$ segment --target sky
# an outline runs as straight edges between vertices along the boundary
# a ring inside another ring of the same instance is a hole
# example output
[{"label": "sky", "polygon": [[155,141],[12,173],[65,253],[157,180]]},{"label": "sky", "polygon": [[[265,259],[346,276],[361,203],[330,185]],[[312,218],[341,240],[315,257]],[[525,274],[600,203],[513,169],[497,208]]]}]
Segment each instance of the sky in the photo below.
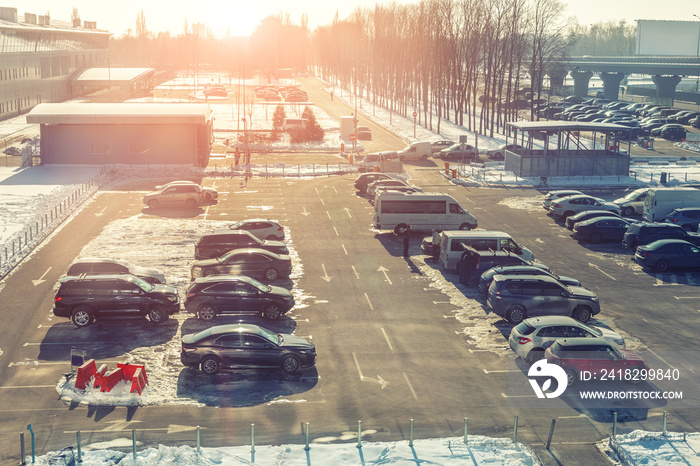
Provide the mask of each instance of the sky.
[{"label": "sky", "polygon": [[[1,5],[16,8],[21,16],[26,12],[43,15],[48,11],[53,19],[70,21],[73,6],[77,8],[82,20],[96,21],[98,29],[105,29],[120,37],[129,28],[134,29],[138,13],[144,9],[147,29],[154,32],[169,31],[173,34],[183,33],[186,18],[188,23],[203,22],[219,37],[223,37],[229,28],[233,36],[248,36],[264,17],[287,11],[293,23],[299,24],[303,14],[307,14],[311,28],[331,23],[337,12],[340,19],[344,19],[357,8],[372,8],[375,4],[390,2],[373,0],[271,0],[255,1],[229,0],[202,0],[198,2],[183,0],[121,0],[117,9],[114,4],[99,0],[24,0],[20,3],[16,0]],[[623,20],[631,24],[637,19],[652,19],[697,21],[693,13],[700,15],[700,4],[695,0],[674,0],[671,8],[660,8],[658,0],[562,0],[567,5],[566,16],[577,16],[580,24],[590,24],[602,21]],[[419,0],[396,0],[396,3],[417,3]]]}]

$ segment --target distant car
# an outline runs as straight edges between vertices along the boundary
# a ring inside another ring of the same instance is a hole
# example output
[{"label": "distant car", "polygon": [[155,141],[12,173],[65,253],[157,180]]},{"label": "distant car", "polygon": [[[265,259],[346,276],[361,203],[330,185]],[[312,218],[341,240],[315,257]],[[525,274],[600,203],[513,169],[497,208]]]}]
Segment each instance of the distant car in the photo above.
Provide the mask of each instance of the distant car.
[{"label": "distant car", "polygon": [[665,223],[680,225],[684,230],[697,233],[700,225],[700,208],[679,208],[671,211],[664,220]]},{"label": "distant car", "polygon": [[218,199],[218,192],[214,187],[201,186],[193,181],[185,180],[181,180],[177,181],[173,181],[161,186],[156,186],[156,190],[161,190],[168,187],[175,185],[191,185],[198,186],[202,190],[203,198],[205,202],[210,203]]},{"label": "distant car", "polygon": [[396,179],[396,178],[384,173],[380,172],[371,172],[367,173],[362,173],[355,179],[354,184],[355,189],[361,193],[366,194],[367,186],[375,181]]},{"label": "distant car", "polygon": [[603,327],[596,327],[585,324],[566,316],[543,316],[526,319],[512,329],[509,338],[509,344],[512,350],[521,358],[531,363],[535,362],[543,358],[545,350],[559,338],[601,338],[609,342],[619,349],[624,349],[626,345],[623,337],[611,330]]},{"label": "distant car", "polygon": [[267,250],[279,254],[287,254],[290,252],[284,242],[273,240],[261,240],[249,231],[242,229],[231,229],[225,228],[203,234],[195,243],[194,248],[194,257],[198,260],[218,257],[227,252],[235,249],[246,248],[257,248]]},{"label": "distant car", "polygon": [[623,218],[611,212],[602,210],[592,210],[588,211],[583,211],[571,216],[567,217],[565,224],[566,228],[572,231],[576,223],[588,220],[599,217],[612,217]]},{"label": "distant car", "polygon": [[454,142],[449,140],[439,140],[435,141],[431,141],[431,150],[433,154],[438,153],[443,149],[449,148],[450,146],[454,145]]},{"label": "distant car", "polygon": [[678,239],[687,241],[695,245],[700,245],[700,234],[696,233],[688,232],[678,225],[666,223],[636,223],[629,226],[622,240],[622,244],[631,249],[636,250],[638,246],[648,244],[661,239]]},{"label": "distant car", "polygon": [[664,138],[669,140],[680,141],[685,139],[687,135],[686,129],[681,125],[670,125],[661,126],[660,132],[660,136]]},{"label": "distant car", "polygon": [[373,182],[367,186],[366,192],[369,197],[373,198],[376,192],[377,188],[382,187],[382,188],[401,187],[410,187],[411,185],[407,182],[403,180],[399,179],[389,179],[387,180],[380,180]]},{"label": "distant car", "polygon": [[474,161],[477,157],[477,152],[476,148],[468,144],[464,144],[464,149],[461,148],[461,144],[457,143],[445,149],[442,149],[439,153],[439,158],[446,160],[460,160],[464,159]]},{"label": "distant car", "polygon": [[616,204],[620,206],[622,215],[628,217],[634,214],[641,214],[644,208],[644,204],[649,188],[641,188],[633,191],[620,198],[613,201]]},{"label": "distant car", "polygon": [[552,203],[550,210],[553,215],[564,219],[579,212],[587,210],[606,210],[611,211],[620,216],[620,207],[615,203],[606,201],[600,198],[586,195],[574,195],[567,197],[561,198]]},{"label": "distant car", "polygon": [[574,225],[572,237],[580,241],[588,241],[595,244],[605,241],[612,242],[620,242],[624,236],[629,226],[629,222],[618,217],[599,217],[579,222]]},{"label": "distant car", "polygon": [[316,350],[313,344],[302,338],[288,334],[279,334],[265,328],[251,324],[231,324],[212,327],[195,334],[183,335],[181,341],[181,361],[184,365],[198,368],[206,374],[213,375],[224,369],[279,368],[288,373],[294,373],[300,369],[313,366],[316,361]]},{"label": "distant car", "polygon": [[546,210],[550,210],[552,202],[560,198],[575,195],[580,195],[584,193],[576,190],[554,190],[556,191],[551,191],[545,194],[543,201],[543,206]]},{"label": "distant car", "polygon": [[201,187],[193,184],[173,184],[175,185],[165,186],[159,191],[149,193],[144,196],[143,201],[150,209],[156,209],[167,206],[174,207],[184,207],[189,209],[193,209],[200,205],[205,203],[204,195]]},{"label": "distant car", "polygon": [[563,276],[559,276],[555,274],[547,267],[542,264],[536,263],[531,265],[496,266],[483,272],[479,280],[478,291],[486,295],[489,287],[495,275],[544,275],[555,278],[560,282],[568,286],[582,286],[580,282],[574,278]]},{"label": "distant car", "polygon": [[117,259],[93,257],[88,257],[75,260],[70,266],[66,274],[68,276],[79,276],[85,274],[95,275],[114,274],[128,274],[136,276],[152,284],[165,284],[165,276],[161,270],[134,265],[126,261]]},{"label": "distant car", "polygon": [[522,149],[522,146],[515,144],[504,144],[495,149],[489,150],[486,151],[487,157],[496,160],[503,160],[505,155],[505,151],[513,151]]},{"label": "distant car", "polygon": [[200,277],[190,284],[186,291],[184,306],[187,311],[195,314],[200,320],[207,321],[213,320],[217,315],[228,314],[250,314],[264,317],[271,320],[277,319],[289,311],[295,304],[293,296],[289,290],[283,287],[267,285],[247,276],[233,275],[216,275],[205,277]]},{"label": "distant car", "polygon": [[236,230],[247,231],[256,237],[261,240],[271,240],[282,241],[285,237],[285,233],[284,229],[278,221],[267,219],[246,219],[227,226],[231,230]]},{"label": "distant car", "polygon": [[279,255],[263,249],[250,248],[232,250],[217,258],[195,261],[191,267],[191,279],[194,280],[198,277],[216,275],[244,275],[268,281],[289,277],[292,269],[290,256],[286,255]]},{"label": "distant car", "polygon": [[358,126],[357,129],[356,136],[358,140],[371,140],[372,138],[372,134],[370,128],[366,126]]},{"label": "distant car", "polygon": [[615,381],[623,380],[633,385],[642,381],[644,372],[650,370],[641,356],[627,349],[619,349],[612,343],[600,338],[566,338],[555,341],[545,352],[545,358],[547,363],[559,366],[566,372],[568,387],[583,379],[582,372],[588,372],[594,381],[606,377],[610,379],[611,373],[616,375]]},{"label": "distant car", "polygon": [[684,267],[700,267],[700,248],[696,245],[690,243],[684,240],[672,239],[667,239],[663,240],[658,240],[648,244],[638,246],[636,250],[634,258],[640,265],[650,267],[659,272],[666,272],[669,268]]}]

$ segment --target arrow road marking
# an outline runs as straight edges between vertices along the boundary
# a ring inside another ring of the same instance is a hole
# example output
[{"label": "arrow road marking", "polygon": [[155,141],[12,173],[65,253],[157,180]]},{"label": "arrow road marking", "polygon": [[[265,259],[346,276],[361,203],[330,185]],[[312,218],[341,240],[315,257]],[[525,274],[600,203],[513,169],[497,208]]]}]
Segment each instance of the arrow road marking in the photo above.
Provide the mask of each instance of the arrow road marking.
[{"label": "arrow road marking", "polygon": [[303,208],[302,215],[308,216],[310,213],[306,211],[305,206]]},{"label": "arrow road marking", "polygon": [[32,280],[33,285],[36,286],[44,282],[45,282],[44,278],[48,273],[51,269],[53,267],[49,267],[44,273],[38,280]]},{"label": "arrow road marking", "polygon": [[352,217],[352,215],[350,213],[350,209],[346,207],[347,208],[342,209],[345,211],[346,211],[346,212],[351,219]]},{"label": "arrow road marking", "polygon": [[96,216],[100,216],[104,215],[105,212],[107,207],[104,207],[101,211],[95,214]]},{"label": "arrow road marking", "polygon": [[388,269],[387,269],[382,266],[380,266],[377,270],[378,272],[382,272],[384,275],[387,281],[391,286],[392,284],[392,283],[387,274]]},{"label": "arrow road marking", "polygon": [[616,281],[616,279],[612,276],[602,270],[601,270],[599,266],[595,264],[589,263],[589,266],[594,268],[598,270],[600,272],[605,275],[609,278]]},{"label": "arrow road marking", "polygon": [[388,384],[388,382],[386,381],[378,375],[376,380],[368,377],[363,376],[355,353],[353,352],[353,356],[360,378],[360,380],[363,382],[367,381],[368,382],[378,383],[381,387],[383,390]]},{"label": "arrow road marking", "polygon": [[323,277],[320,277],[327,282],[330,282],[332,278],[333,277],[328,276],[326,269],[324,264],[322,264],[322,267],[324,275]]}]

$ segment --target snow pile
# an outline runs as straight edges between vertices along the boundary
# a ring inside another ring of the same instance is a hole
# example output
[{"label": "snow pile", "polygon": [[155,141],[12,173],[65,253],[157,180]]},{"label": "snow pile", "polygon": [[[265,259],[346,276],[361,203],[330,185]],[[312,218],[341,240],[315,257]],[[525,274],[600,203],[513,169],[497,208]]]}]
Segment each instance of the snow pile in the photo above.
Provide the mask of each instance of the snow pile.
[{"label": "snow pile", "polygon": [[642,464],[651,466],[658,465],[687,464],[700,464],[700,434],[696,433],[683,434],[677,433],[669,433],[665,436],[660,432],[652,432],[636,430],[628,434],[617,435],[615,441],[606,441],[598,446],[602,449],[610,449],[622,464],[638,465]]}]

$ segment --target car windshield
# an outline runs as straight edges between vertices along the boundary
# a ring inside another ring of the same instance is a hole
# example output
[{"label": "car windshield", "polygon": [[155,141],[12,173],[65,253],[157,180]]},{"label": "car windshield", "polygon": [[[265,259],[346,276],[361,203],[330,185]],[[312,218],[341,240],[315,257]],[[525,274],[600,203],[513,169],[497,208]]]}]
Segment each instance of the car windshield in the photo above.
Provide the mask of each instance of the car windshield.
[{"label": "car windshield", "polygon": [[259,290],[265,292],[269,292],[272,290],[271,286],[262,283],[256,280],[251,278],[249,282],[250,284]]},{"label": "car windshield", "polygon": [[133,277],[133,283],[134,283],[145,292],[149,292],[153,290],[155,286],[138,277]]},{"label": "car windshield", "polygon": [[583,329],[599,337],[601,337],[603,334],[599,329],[592,327],[582,323],[578,323],[578,326]]},{"label": "car windshield", "polygon": [[230,229],[237,229],[244,224],[244,221],[239,221],[229,226]]},{"label": "car windshield", "polygon": [[260,327],[260,331],[261,335],[262,336],[277,345],[281,345],[283,341],[282,335],[276,333],[264,328]]},{"label": "car windshield", "polygon": [[634,191],[633,191],[624,196],[623,199],[635,199],[640,193],[641,195],[641,191],[637,190],[636,190]]},{"label": "car windshield", "polygon": [[225,263],[228,259],[235,255],[237,251],[233,250],[235,251],[230,251],[221,256],[216,258],[217,261],[221,263]]}]

